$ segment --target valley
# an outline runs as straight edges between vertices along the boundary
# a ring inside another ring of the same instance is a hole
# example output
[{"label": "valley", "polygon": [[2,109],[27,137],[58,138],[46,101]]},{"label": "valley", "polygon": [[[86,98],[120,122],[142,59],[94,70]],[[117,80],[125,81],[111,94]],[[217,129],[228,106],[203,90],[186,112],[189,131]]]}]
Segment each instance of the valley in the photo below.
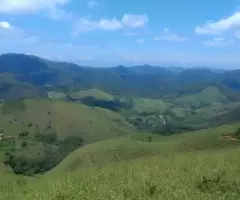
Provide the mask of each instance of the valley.
[{"label": "valley", "polygon": [[39,57],[21,54],[5,54],[0,56],[0,187],[1,199],[5,200],[10,199],[27,200],[34,199],[44,200],[51,199],[84,199],[88,200],[123,199],[194,199],[238,199],[240,182],[239,160],[240,140],[240,93],[239,70],[219,72],[204,68],[196,68],[176,70],[171,68],[146,65],[129,67],[121,66],[105,68],[93,68],[80,66],[70,63],[50,61]]}]

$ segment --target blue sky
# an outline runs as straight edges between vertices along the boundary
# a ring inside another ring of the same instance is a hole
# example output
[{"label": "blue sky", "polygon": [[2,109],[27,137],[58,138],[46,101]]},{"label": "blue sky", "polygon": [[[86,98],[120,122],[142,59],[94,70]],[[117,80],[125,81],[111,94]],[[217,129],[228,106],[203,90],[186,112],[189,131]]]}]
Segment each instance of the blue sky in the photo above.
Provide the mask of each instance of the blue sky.
[{"label": "blue sky", "polygon": [[240,0],[203,0],[199,1],[185,0],[169,0],[165,1],[159,0],[0,0],[0,53],[12,52],[33,54],[55,60],[73,61],[79,64],[97,66],[112,66],[120,64],[131,65],[142,64],[190,66],[205,66],[221,68],[240,68]]}]

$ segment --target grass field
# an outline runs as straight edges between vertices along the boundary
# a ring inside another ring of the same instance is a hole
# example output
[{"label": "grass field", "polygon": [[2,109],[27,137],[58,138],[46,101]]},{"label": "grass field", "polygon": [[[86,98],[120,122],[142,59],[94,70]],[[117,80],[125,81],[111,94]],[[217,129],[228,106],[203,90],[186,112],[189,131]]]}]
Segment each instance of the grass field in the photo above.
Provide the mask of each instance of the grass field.
[{"label": "grass field", "polygon": [[[32,199],[43,200],[66,200],[70,199],[75,200],[82,199],[90,200],[95,199],[102,200],[109,199],[107,200],[117,199],[121,200],[130,199],[143,200],[147,199],[157,200],[161,199],[178,200],[192,199],[190,200],[210,200],[214,199],[231,200],[239,199],[240,174],[239,163],[240,150],[238,141],[226,141],[220,139],[221,135],[233,133],[239,126],[239,123],[234,125],[224,126],[213,129],[206,130],[167,137],[148,134],[135,134],[116,139],[91,144],[79,149],[71,154],[57,167],[44,175],[30,178],[18,176],[16,179],[10,174],[3,174],[2,178],[7,181],[0,184],[1,199],[5,200],[9,199],[28,200]],[[152,136],[152,142],[148,141],[149,136]]]},{"label": "grass field", "polygon": [[56,101],[38,99],[40,100],[31,100],[21,101],[3,104],[0,104],[0,128],[5,136],[15,136],[24,131],[32,133],[41,132],[39,133],[50,132],[57,132],[59,137],[63,137],[69,135],[82,136],[87,144],[98,141],[121,136],[127,134],[132,133],[133,129],[121,116],[114,112],[99,108],[91,108],[81,104],[75,103],[69,103],[61,101]]}]

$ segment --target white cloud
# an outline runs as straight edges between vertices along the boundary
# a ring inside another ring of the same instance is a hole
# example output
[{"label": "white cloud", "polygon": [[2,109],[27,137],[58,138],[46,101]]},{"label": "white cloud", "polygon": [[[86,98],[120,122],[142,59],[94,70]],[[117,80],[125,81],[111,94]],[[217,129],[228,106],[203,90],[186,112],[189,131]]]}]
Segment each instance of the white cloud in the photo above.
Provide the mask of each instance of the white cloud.
[{"label": "white cloud", "polygon": [[103,30],[117,30],[122,28],[123,27],[120,21],[119,21],[115,18],[114,18],[110,20],[106,19],[100,19],[99,24],[99,28]]},{"label": "white cloud", "polygon": [[15,38],[24,37],[24,31],[21,29],[15,27],[10,24],[9,22],[5,21],[0,21],[0,38],[9,39]]},{"label": "white cloud", "polygon": [[97,1],[93,0],[92,0],[88,2],[87,6],[90,8],[92,8],[98,6],[99,4]]},{"label": "white cloud", "polygon": [[55,10],[56,8],[56,7],[64,5],[70,1],[68,0],[0,0],[0,13],[5,13],[24,14],[35,13],[41,11],[48,11]]},{"label": "white cloud", "polygon": [[139,15],[125,14],[122,19],[122,22],[123,26],[133,28],[137,27],[141,27],[145,25],[148,21],[149,20],[147,15],[143,14],[145,15]]},{"label": "white cloud", "polygon": [[195,29],[195,32],[198,34],[205,34],[220,35],[227,31],[228,31],[232,30],[236,28],[240,28],[240,12],[237,12],[232,15],[228,17],[220,19],[220,20],[213,22],[208,22],[201,26],[197,26]]},{"label": "white cloud", "polygon": [[142,39],[137,39],[137,43],[144,43],[145,41],[145,40],[141,38]]},{"label": "white cloud", "polygon": [[217,30],[213,30],[198,26],[195,28],[195,32],[196,34],[207,35],[222,35],[222,33],[221,32]]},{"label": "white cloud", "polygon": [[9,22],[4,21],[0,21],[0,28],[4,29],[8,29],[11,28],[11,24],[10,26]]},{"label": "white cloud", "polygon": [[114,18],[109,20],[107,19],[101,19],[98,21],[91,21],[85,18],[80,18],[75,25],[74,30],[74,35],[78,35],[79,32],[85,32],[92,31],[97,29],[106,30],[117,30],[121,28],[122,28],[122,24],[116,19]]},{"label": "white cloud", "polygon": [[233,41],[231,40],[226,40],[225,38],[221,37],[215,37],[217,38],[213,38],[212,40],[204,42],[205,45],[208,46],[215,46],[220,47],[229,45],[233,44]]},{"label": "white cloud", "polygon": [[182,42],[187,40],[187,38],[182,36],[180,36],[176,34],[171,32],[170,29],[166,28],[162,31],[162,32],[160,36],[157,36],[153,39],[158,41],[160,40],[173,41],[178,42]]},{"label": "white cloud", "polygon": [[85,18],[81,18],[75,23],[74,28],[74,35],[78,35],[81,32],[86,32],[96,30],[110,30],[108,31],[118,30],[124,28],[138,28],[145,25],[148,21],[148,17],[147,19],[146,15],[133,15],[125,14],[121,20],[117,19],[118,18],[106,19],[101,19],[96,21],[92,21]]}]

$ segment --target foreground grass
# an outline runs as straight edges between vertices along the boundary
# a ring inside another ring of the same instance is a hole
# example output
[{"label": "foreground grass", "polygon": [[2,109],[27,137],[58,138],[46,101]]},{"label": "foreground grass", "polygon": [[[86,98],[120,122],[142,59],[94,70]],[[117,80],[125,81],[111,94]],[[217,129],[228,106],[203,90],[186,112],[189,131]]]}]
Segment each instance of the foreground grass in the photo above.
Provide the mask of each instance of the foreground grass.
[{"label": "foreground grass", "polygon": [[[116,139],[109,140],[88,145],[72,153],[58,166],[51,171],[43,175],[29,178],[14,175],[3,166],[0,168],[1,172],[0,178],[0,200],[7,200],[77,200],[81,199],[88,200],[110,200],[114,199],[121,200],[157,200],[161,199],[178,200],[210,200],[214,199],[225,200],[235,200],[239,199],[240,193],[240,159],[239,161],[240,152],[239,141],[229,141],[221,140],[221,135],[234,133],[240,124],[235,124],[179,135],[175,135],[170,137],[156,136],[149,134],[136,134]],[[152,142],[147,142],[150,135],[152,138]]]},{"label": "foreground grass", "polygon": [[96,167],[88,169],[80,169],[72,173],[50,174],[45,175],[39,179],[31,180],[26,184],[22,179],[22,188],[15,183],[7,187],[1,187],[0,191],[2,195],[0,199],[24,199],[28,200],[32,199],[43,200],[76,200],[80,199],[89,200],[110,200],[115,199],[122,200],[129,199],[144,200],[148,199],[157,200],[161,199],[180,200],[184,200],[189,199],[194,200],[198,200],[202,199],[207,200],[217,199],[222,200],[230,200],[239,199],[240,191],[240,176],[239,159],[240,153],[239,149],[231,149],[226,150],[199,152],[188,152],[165,157],[156,157],[146,158],[134,161],[108,165],[100,168]]}]

